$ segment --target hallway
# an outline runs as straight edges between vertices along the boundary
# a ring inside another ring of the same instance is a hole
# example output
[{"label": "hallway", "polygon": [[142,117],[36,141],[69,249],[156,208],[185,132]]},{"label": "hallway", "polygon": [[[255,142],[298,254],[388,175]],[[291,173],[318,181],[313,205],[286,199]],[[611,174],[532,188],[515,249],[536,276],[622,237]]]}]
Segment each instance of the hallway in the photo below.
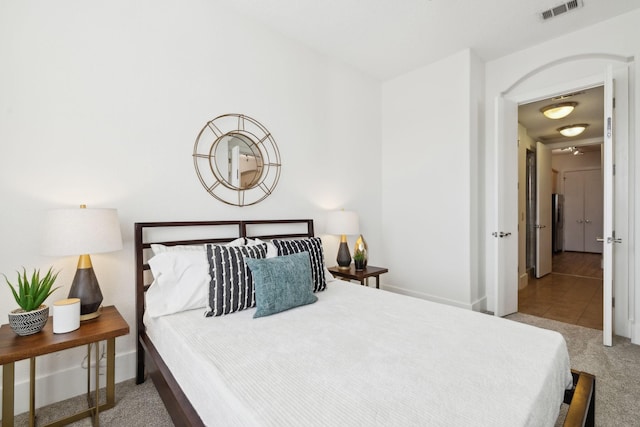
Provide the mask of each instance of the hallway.
[{"label": "hallway", "polygon": [[601,330],[603,317],[602,310],[603,301],[602,284],[601,254],[574,252],[563,252],[552,257],[553,272],[539,279],[530,278],[528,286],[518,292],[518,312]]}]

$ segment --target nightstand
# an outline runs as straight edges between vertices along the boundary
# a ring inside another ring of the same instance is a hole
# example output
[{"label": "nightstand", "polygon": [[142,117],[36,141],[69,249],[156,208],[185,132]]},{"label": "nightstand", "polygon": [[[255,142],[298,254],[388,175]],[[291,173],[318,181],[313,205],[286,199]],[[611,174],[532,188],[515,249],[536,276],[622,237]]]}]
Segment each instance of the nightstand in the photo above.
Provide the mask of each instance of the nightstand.
[{"label": "nightstand", "polygon": [[[17,336],[8,324],[0,326],[0,363],[2,367],[3,386],[2,395],[2,427],[14,427],[14,396],[15,362],[21,360],[30,359],[30,426],[35,426],[35,357],[71,348],[87,345],[88,360],[87,379],[87,398],[91,403],[90,382],[91,354],[90,344],[96,343],[95,348],[95,394],[90,408],[47,425],[50,426],[62,426],[89,416],[93,416],[93,425],[99,425],[99,412],[115,406],[115,338],[129,333],[129,326],[114,306],[103,307],[100,317],[82,322],[79,329],[63,334],[53,334],[53,321],[51,317],[42,331],[28,336]],[[97,342],[107,340],[106,391],[106,402],[99,405],[98,392],[100,387],[99,380],[99,352]]]},{"label": "nightstand", "polygon": [[355,280],[360,282],[364,287],[364,285],[368,286],[368,277],[375,277],[376,281],[376,288],[379,289],[379,275],[389,272],[387,268],[377,267],[369,265],[363,270],[357,271],[356,272],[355,267],[352,263],[349,269],[341,269],[336,266],[328,268],[332,275],[342,278],[344,280]]}]

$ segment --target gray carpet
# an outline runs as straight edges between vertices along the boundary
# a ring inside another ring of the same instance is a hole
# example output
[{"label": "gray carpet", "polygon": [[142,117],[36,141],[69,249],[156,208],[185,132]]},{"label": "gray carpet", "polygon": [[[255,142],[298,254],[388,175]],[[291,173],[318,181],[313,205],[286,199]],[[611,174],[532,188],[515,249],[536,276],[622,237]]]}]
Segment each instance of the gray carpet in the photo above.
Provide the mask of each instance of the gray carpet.
[{"label": "gray carpet", "polygon": [[564,336],[568,346],[572,369],[589,372],[596,376],[596,423],[598,427],[618,426],[640,427],[640,346],[631,344],[629,339],[614,336],[612,347],[603,347],[602,342],[602,331],[559,322],[523,314],[517,313],[506,317],[509,319],[560,332]]},{"label": "gray carpet", "polygon": [[[115,396],[116,402],[116,407],[100,413],[100,425],[118,427],[164,427],[174,426],[151,380],[139,385],[135,385],[135,380],[131,379],[117,384]],[[81,395],[64,401],[41,408],[36,410],[36,426],[45,425],[60,418],[68,416],[86,409],[87,403],[85,395]],[[29,425],[27,412],[15,417],[15,427],[25,427]],[[68,425],[79,427],[88,427],[92,426],[90,417]],[[103,395],[100,402],[105,401]]]},{"label": "gray carpet", "polygon": [[[617,426],[640,426],[640,346],[631,345],[628,339],[614,337],[614,346],[607,348],[602,345],[602,335],[601,331],[518,313],[507,317],[509,319],[556,331],[562,333],[567,341],[573,369],[589,372],[596,376],[596,425],[600,427]],[[135,386],[134,379],[117,384],[116,389],[116,407],[100,414],[101,425],[136,427],[149,426],[160,427],[173,425],[150,379],[140,386]],[[37,409],[37,425],[41,425],[84,409],[86,402],[83,395],[52,405]],[[28,426],[27,413],[16,417],[16,426]],[[89,418],[72,424],[74,426],[92,426]],[[561,425],[566,408],[564,404],[557,425]]]}]

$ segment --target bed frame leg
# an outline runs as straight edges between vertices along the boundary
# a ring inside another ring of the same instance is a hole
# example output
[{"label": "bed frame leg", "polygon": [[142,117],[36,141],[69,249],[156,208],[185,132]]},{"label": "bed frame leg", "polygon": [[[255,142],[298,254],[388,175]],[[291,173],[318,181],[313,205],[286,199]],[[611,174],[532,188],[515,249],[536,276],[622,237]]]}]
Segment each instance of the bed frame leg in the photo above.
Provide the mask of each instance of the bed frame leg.
[{"label": "bed frame leg", "polygon": [[137,345],[137,365],[136,384],[140,384],[144,383],[145,379],[145,355],[144,350],[140,342],[138,340]]},{"label": "bed frame leg", "polygon": [[573,381],[574,385],[573,389],[565,391],[565,397],[564,402],[570,405],[563,427],[575,427],[580,426],[591,427],[595,427],[596,379],[594,375],[588,373],[575,371],[572,370]]}]

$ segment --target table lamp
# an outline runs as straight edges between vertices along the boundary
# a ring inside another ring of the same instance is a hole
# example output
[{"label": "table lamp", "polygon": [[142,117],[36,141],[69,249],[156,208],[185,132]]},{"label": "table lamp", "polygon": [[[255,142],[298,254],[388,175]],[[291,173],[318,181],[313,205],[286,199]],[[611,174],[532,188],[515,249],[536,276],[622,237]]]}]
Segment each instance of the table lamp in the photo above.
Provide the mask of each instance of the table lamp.
[{"label": "table lamp", "polygon": [[346,270],[350,268],[351,258],[347,242],[346,235],[355,235],[359,233],[359,223],[357,214],[352,211],[339,210],[328,212],[326,233],[330,234],[341,235],[340,243],[337,258],[338,268]]},{"label": "table lamp", "polygon": [[79,255],[79,260],[68,298],[80,298],[80,321],[92,319],[100,315],[100,308],[103,298],[91,261],[89,253],[102,253],[116,251],[122,249],[122,238],[116,209],[94,208],[88,209],[85,205],[81,205],[79,209],[56,209],[48,211],[44,223],[43,255],[61,256]]}]

